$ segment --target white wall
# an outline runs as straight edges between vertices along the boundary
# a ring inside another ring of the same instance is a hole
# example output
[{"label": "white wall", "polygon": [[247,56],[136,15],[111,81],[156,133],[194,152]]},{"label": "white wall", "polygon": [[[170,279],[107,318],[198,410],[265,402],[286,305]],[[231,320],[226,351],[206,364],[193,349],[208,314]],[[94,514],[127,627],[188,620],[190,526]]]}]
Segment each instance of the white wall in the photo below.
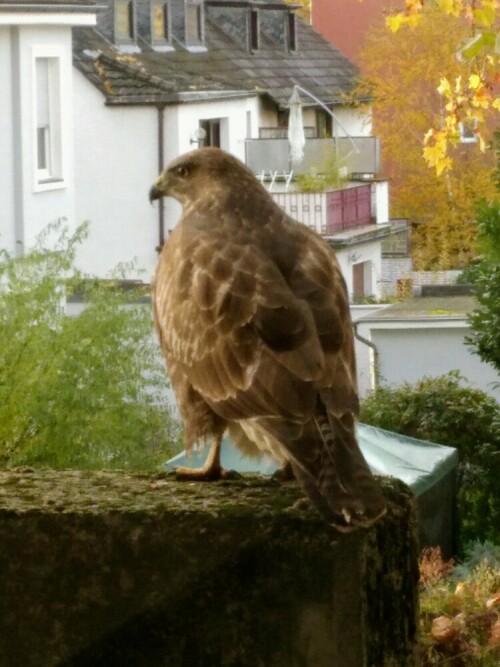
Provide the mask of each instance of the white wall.
[{"label": "white wall", "polygon": [[342,126],[342,128],[337,124],[336,128],[337,136],[346,136],[346,133],[353,137],[363,137],[372,135],[372,126],[371,115],[368,113],[363,113],[351,107],[341,106],[335,106],[332,110]]},{"label": "white wall", "polygon": [[[72,99],[71,28],[67,26],[39,26],[23,25],[10,28],[10,38],[6,29],[2,28],[1,48],[0,63],[2,87],[1,107],[2,111],[0,162],[2,177],[0,200],[2,204],[2,222],[0,227],[9,251],[32,246],[39,233],[50,223],[60,218],[65,218],[70,229],[74,224],[74,189],[71,100]],[[35,101],[34,54],[41,54],[41,49],[55,49],[61,60],[60,82],[62,109],[61,143],[63,152],[63,179],[41,188],[36,183]],[[2,136],[3,131],[7,133],[8,137]]]},{"label": "white wall", "polygon": [[[159,242],[158,205],[150,206],[148,193],[158,174],[158,146],[157,110],[153,107],[106,107],[101,93],[89,83],[81,73],[74,69],[75,130],[76,219],[78,223],[90,221],[90,236],[79,255],[79,264],[85,271],[104,277],[119,263],[137,259],[138,267],[146,272],[140,278],[150,281],[157,259],[156,248]],[[130,272],[127,277],[137,277],[136,273]]]},{"label": "white wall", "polygon": [[221,119],[221,147],[230,152],[243,161],[245,160],[245,140],[247,136],[247,112],[251,113],[252,134],[257,135],[259,122],[258,117],[258,102],[257,97],[248,97],[178,105],[167,108],[165,116],[165,130],[167,139],[165,148],[166,162],[183,153],[194,149],[198,145],[190,143],[193,133],[199,126],[200,120]]},{"label": "white wall", "polygon": [[416,321],[412,323],[399,323],[370,324],[370,338],[378,349],[380,373],[383,383],[398,386],[405,382],[413,383],[426,376],[438,376],[457,369],[473,386],[486,392],[500,400],[500,388],[494,388],[492,384],[500,382],[500,378],[491,366],[482,362],[465,343],[465,336],[471,332],[465,320],[440,323],[434,321],[431,325]]},{"label": "white wall", "polygon": [[349,296],[352,297],[353,291],[353,265],[359,263],[370,262],[371,276],[365,276],[365,285],[371,283],[371,295],[380,298],[381,294],[381,276],[382,272],[381,263],[381,258],[380,241],[372,241],[374,242],[363,243],[336,250],[336,254],[343,274],[346,281]]},{"label": "white wall", "polygon": [[[186,152],[195,149],[197,145],[190,142],[193,133],[199,126],[200,120],[217,119],[224,119],[221,135],[222,148],[233,154],[244,162],[245,158],[245,138],[247,138],[248,112],[250,116],[250,133],[252,137],[257,137],[260,123],[260,110],[259,99],[256,95],[251,97],[168,106],[165,110],[164,117],[165,153],[165,167],[173,159]],[[167,231],[174,228],[181,214],[181,207],[175,200],[168,198],[164,200],[165,212],[165,226]]]},{"label": "white wall", "polygon": [[371,195],[372,207],[372,216],[375,220],[377,224],[389,222],[389,186],[388,181],[377,181],[371,185],[372,191]]},{"label": "white wall", "polygon": [[0,172],[1,176],[0,183],[0,248],[4,248],[12,252],[15,246],[15,237],[14,226],[15,222],[14,205],[14,175],[13,152],[13,138],[12,89],[13,83],[11,77],[12,71],[11,50],[12,46],[11,39],[11,29],[7,26],[0,26],[0,80],[2,84],[2,93],[0,99]]},{"label": "white wall", "polygon": [[398,292],[398,281],[411,279],[412,273],[412,262],[411,257],[389,257],[385,256],[382,263],[381,291],[384,296],[396,296]]},{"label": "white wall", "polygon": [[[151,206],[148,200],[148,192],[158,176],[158,110],[151,106],[128,106],[106,107],[101,93],[87,81],[81,73],[74,70],[75,101],[75,165],[78,187],[76,195],[76,217],[79,222],[90,221],[90,237],[79,256],[80,265],[88,272],[104,276],[120,262],[128,262],[135,258],[140,269],[144,270],[143,280],[150,281],[157,262],[156,248],[159,243],[158,201]],[[258,101],[256,97],[166,106],[163,114],[164,152],[164,167],[181,154],[197,148],[191,139],[201,120],[221,119],[222,147],[243,160],[245,156],[244,140],[247,134],[248,116],[249,111],[252,129],[258,127]],[[174,199],[167,198],[163,201],[165,214],[165,235],[175,226],[181,213],[181,207]],[[128,277],[136,277],[135,272],[130,272]]]},{"label": "white wall", "polygon": [[360,320],[364,317],[388,307],[387,305],[350,305],[350,311],[353,324],[356,324],[356,330],[360,335],[360,339],[354,336],[358,389],[360,397],[364,397],[373,390],[374,382],[374,375],[373,356],[371,349],[367,343],[362,341],[361,338],[368,338],[369,332]]}]

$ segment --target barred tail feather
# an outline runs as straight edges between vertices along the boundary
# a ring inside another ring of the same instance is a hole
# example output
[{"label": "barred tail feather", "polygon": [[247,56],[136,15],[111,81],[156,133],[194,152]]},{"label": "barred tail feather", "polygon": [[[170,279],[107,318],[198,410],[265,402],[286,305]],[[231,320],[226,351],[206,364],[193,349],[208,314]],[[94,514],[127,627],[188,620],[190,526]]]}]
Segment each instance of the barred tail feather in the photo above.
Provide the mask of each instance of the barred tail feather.
[{"label": "barred tail feather", "polygon": [[320,441],[320,453],[305,468],[297,461],[292,463],[297,479],[316,508],[333,527],[342,532],[349,532],[371,525],[386,512],[385,501],[380,487],[372,475],[356,440],[352,415],[346,414],[342,419],[331,415],[322,414],[316,417],[315,421]]}]

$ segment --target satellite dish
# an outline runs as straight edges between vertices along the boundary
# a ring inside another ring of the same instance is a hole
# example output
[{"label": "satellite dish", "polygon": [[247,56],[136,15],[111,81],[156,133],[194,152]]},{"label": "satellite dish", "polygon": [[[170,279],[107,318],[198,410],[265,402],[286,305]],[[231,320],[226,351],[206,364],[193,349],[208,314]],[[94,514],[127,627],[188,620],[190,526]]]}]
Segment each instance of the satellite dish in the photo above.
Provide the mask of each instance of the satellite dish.
[{"label": "satellite dish", "polygon": [[199,144],[203,142],[206,138],[207,134],[204,128],[200,126],[193,131],[191,135],[190,142],[191,144],[195,143]]}]

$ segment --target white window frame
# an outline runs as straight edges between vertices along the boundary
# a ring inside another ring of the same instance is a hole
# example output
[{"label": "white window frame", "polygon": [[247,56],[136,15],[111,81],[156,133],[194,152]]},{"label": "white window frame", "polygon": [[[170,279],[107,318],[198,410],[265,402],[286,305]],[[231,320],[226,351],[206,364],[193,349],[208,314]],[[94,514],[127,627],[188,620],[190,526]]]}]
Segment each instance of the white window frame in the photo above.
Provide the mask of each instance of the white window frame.
[{"label": "white window frame", "polygon": [[471,118],[468,123],[460,122],[458,124],[460,140],[460,143],[465,144],[478,143],[478,137],[475,133],[476,128],[477,130],[478,122],[476,118]]},{"label": "white window frame", "polygon": [[[67,184],[67,121],[69,110],[68,74],[67,70],[68,66],[67,54],[63,46],[49,46],[41,45],[32,47],[32,94],[33,104],[32,108],[33,146],[33,188],[35,192],[64,188]],[[45,136],[48,151],[47,158],[47,168],[38,169],[39,142],[37,85],[37,63],[38,59],[48,59],[48,87],[49,123]]]}]

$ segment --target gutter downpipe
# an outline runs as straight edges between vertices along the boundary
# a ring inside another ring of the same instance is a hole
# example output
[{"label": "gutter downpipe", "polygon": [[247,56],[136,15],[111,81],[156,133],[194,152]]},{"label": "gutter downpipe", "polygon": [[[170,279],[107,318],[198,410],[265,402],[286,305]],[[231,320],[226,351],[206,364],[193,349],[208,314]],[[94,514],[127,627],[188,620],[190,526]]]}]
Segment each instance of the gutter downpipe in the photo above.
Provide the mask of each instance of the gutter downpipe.
[{"label": "gutter downpipe", "polygon": [[373,369],[374,391],[376,391],[379,385],[380,376],[379,373],[379,354],[378,349],[374,343],[370,340],[361,335],[358,331],[358,322],[353,322],[352,325],[355,338],[361,342],[369,347],[373,352]]},{"label": "gutter downpipe", "polygon": [[[158,116],[158,174],[162,174],[164,167],[164,111],[166,104],[157,104]],[[158,216],[159,238],[159,244],[156,251],[160,252],[164,244],[165,238],[164,198],[160,198],[159,201]]]}]

